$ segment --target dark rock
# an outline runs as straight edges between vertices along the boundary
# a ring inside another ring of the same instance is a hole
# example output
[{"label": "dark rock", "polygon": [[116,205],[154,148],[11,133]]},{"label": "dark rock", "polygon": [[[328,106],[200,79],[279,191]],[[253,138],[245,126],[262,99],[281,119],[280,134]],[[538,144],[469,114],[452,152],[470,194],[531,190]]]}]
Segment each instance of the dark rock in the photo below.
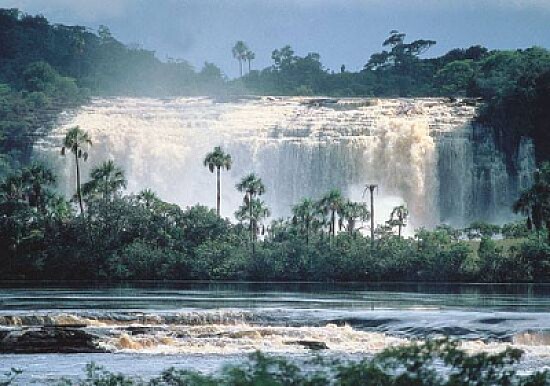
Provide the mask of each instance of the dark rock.
[{"label": "dark rock", "polygon": [[138,326],[129,326],[124,329],[129,332],[129,334],[134,336],[137,335],[151,335],[165,330],[166,329],[158,327]]},{"label": "dark rock", "polygon": [[300,340],[296,341],[290,341],[285,343],[288,345],[299,345],[311,350],[322,350],[329,349],[325,342],[317,341]]},{"label": "dark rock", "polygon": [[96,337],[80,329],[60,327],[44,327],[39,329],[12,330],[0,337],[0,353],[13,353],[20,354],[43,353],[92,353],[103,352],[106,351],[98,347],[95,341]]},{"label": "dark rock", "polygon": [[487,319],[482,319],[478,320],[479,323],[486,324],[494,325],[495,324],[500,324],[508,320],[504,318],[485,318]]}]

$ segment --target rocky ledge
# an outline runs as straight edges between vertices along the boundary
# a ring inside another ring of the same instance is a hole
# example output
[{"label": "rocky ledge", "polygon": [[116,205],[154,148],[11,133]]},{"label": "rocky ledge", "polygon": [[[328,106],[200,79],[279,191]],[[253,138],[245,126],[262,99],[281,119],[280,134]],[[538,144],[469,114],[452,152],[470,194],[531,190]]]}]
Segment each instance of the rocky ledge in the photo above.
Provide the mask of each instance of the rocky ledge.
[{"label": "rocky ledge", "polygon": [[26,328],[5,330],[0,332],[0,353],[30,354],[39,353],[92,353],[105,352],[96,343],[97,337],[81,329],[74,327],[56,327]]}]

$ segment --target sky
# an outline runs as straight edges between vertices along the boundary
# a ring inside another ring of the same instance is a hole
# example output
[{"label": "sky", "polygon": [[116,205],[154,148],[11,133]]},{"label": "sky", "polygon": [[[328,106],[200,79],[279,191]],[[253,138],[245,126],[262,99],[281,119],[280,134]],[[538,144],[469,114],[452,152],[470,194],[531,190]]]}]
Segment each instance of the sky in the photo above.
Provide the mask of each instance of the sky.
[{"label": "sky", "polygon": [[367,61],[371,54],[381,50],[381,43],[393,29],[406,33],[408,39],[435,39],[438,44],[425,55],[439,55],[453,48],[480,44],[492,49],[505,49],[526,48],[534,45],[550,48],[550,0],[0,0],[0,7],[17,8],[26,13],[44,15],[53,23],[85,26],[95,30],[100,25],[107,25],[118,40],[128,44],[137,44],[147,49],[154,50],[160,59],[185,59],[199,69],[205,61],[216,63],[230,78],[238,75],[238,63],[232,58],[231,48],[237,40],[244,40],[256,54],[255,68],[262,68],[271,64],[271,52],[289,43],[300,56],[316,51],[327,68],[338,71],[343,63],[348,70],[359,70]]}]

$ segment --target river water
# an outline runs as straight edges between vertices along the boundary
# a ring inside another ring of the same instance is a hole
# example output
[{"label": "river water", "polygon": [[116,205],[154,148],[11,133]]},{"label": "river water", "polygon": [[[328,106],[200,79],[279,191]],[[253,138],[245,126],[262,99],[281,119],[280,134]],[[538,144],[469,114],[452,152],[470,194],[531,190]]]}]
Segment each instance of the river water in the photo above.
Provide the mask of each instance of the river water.
[{"label": "river water", "polygon": [[507,285],[407,284],[403,283],[368,285],[362,284],[333,285],[321,284],[235,283],[136,283],[115,287],[100,287],[89,285],[43,285],[39,288],[24,287],[15,283],[4,284],[0,287],[0,330],[23,330],[55,325],[76,326],[95,336],[97,343],[106,353],[86,354],[0,354],[0,374],[13,367],[25,370],[19,380],[23,383],[42,383],[65,376],[70,378],[81,376],[86,364],[93,361],[112,371],[148,377],[158,375],[161,370],[173,366],[209,372],[217,370],[225,364],[237,362],[256,350],[301,360],[313,355],[303,342],[324,343],[328,349],[315,352],[322,355],[353,359],[374,354],[390,346],[405,344],[413,340],[447,336],[461,341],[463,348],[471,352],[497,352],[509,346],[521,348],[526,352],[525,360],[520,366],[523,371],[550,367],[550,285]]}]

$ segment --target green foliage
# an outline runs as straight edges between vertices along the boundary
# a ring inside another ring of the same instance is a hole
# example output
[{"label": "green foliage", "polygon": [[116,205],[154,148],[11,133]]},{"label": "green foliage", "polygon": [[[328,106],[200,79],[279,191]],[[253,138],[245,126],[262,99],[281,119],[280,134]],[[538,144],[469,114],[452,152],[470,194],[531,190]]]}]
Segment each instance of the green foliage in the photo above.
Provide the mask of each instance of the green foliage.
[{"label": "green foliage", "polygon": [[530,235],[530,230],[528,229],[526,221],[518,221],[520,222],[507,223],[502,226],[501,230],[503,237],[508,239],[521,238],[526,238]]},{"label": "green foliage", "polygon": [[[10,174],[0,182],[0,247],[4,252],[0,257],[1,279],[167,280],[354,281],[474,281],[497,282],[520,281],[545,281],[550,279],[550,247],[545,238],[533,232],[525,233],[530,238],[513,243],[490,239],[500,228],[479,221],[463,231],[441,226],[432,231],[421,229],[416,231],[414,238],[404,238],[390,230],[378,234],[374,240],[360,232],[370,214],[364,204],[346,201],[338,191],[330,191],[318,201],[306,199],[294,207],[292,218],[275,220],[268,227],[264,223],[268,213],[267,206],[256,197],[266,189],[260,179],[254,175],[246,176],[237,187],[245,193],[245,203],[236,214],[243,223],[233,224],[217,215],[214,210],[198,205],[184,209],[162,201],[149,189],[134,195],[123,195],[122,189],[125,185],[124,173],[111,162],[106,162],[93,170],[89,185],[84,185],[86,212],[75,211],[75,205],[54,194],[56,177],[44,165],[34,164],[19,173]],[[406,210],[402,206],[393,210],[393,219],[403,226]],[[474,234],[482,239],[475,254],[472,248],[477,241],[463,241],[464,236]]]},{"label": "green foliage", "polygon": [[521,246],[520,254],[527,264],[526,264],[529,269],[531,278],[536,281],[547,282],[550,278],[550,245],[537,239],[531,239]]},{"label": "green foliage", "polygon": [[475,71],[472,60],[458,60],[449,63],[439,70],[437,72],[435,81],[440,88],[439,92],[443,95],[465,95],[474,79]]}]

